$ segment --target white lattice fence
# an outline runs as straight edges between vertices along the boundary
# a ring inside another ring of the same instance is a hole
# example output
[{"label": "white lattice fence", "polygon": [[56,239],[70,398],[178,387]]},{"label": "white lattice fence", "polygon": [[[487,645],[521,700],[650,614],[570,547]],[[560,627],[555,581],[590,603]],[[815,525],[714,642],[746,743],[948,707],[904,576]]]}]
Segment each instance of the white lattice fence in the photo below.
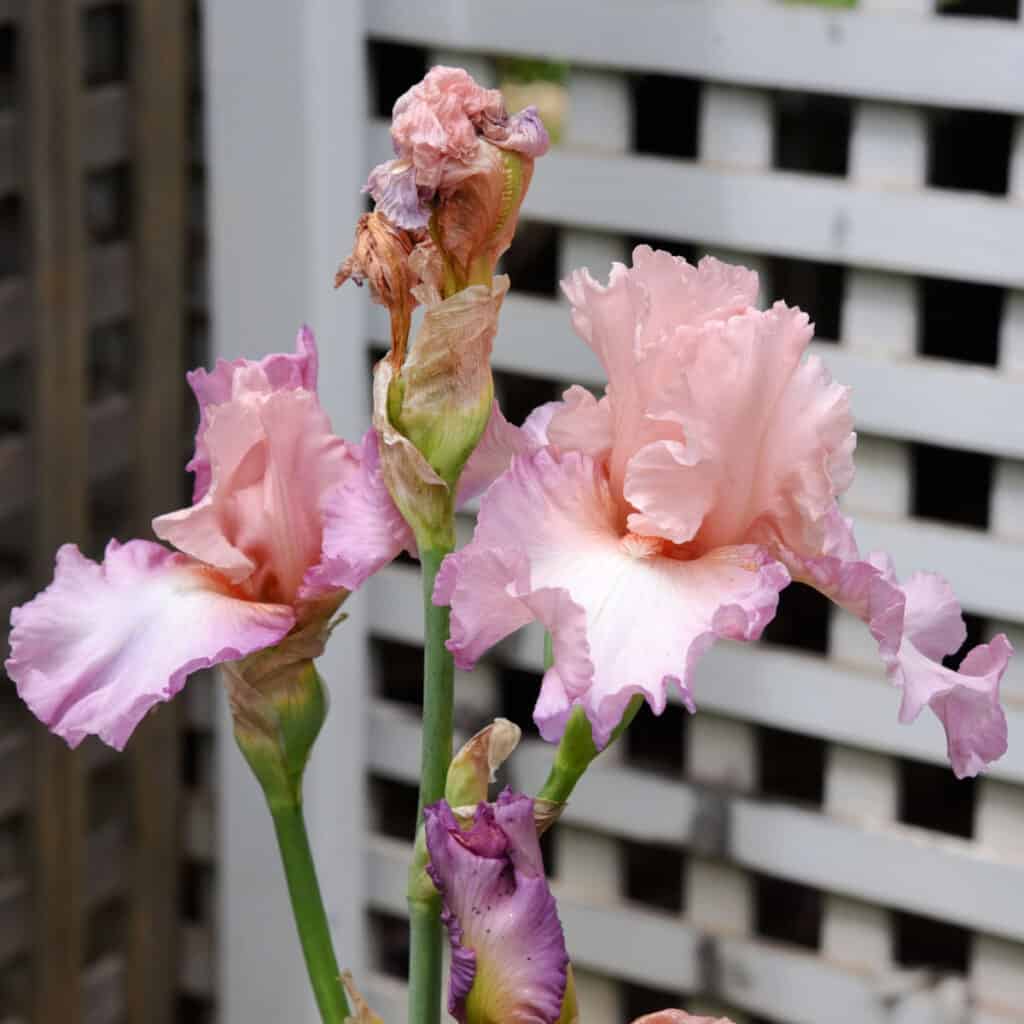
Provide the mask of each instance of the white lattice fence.
[{"label": "white lattice fence", "polygon": [[[240,0],[210,5],[210,85],[216,327],[223,351],[280,346],[298,318],[309,318],[324,336],[332,400],[348,434],[365,419],[368,355],[388,335],[384,320],[354,295],[330,295],[332,262],[346,252],[362,172],[389,152],[386,120],[364,113],[363,60],[378,104],[416,79],[428,61],[462,62],[481,80],[496,80],[495,56],[518,54],[568,61],[569,112],[563,142],[538,164],[524,215],[533,224],[510,255],[513,283],[494,357],[500,392],[514,408],[557,394],[555,383],[599,381],[597,362],[573,335],[552,279],[581,264],[600,275],[638,239],[739,260],[761,271],[764,295],[807,304],[825,339],[814,344],[841,381],[852,384],[860,439],[857,481],[848,498],[863,546],[892,550],[901,571],[937,567],[951,579],[977,632],[1005,631],[1024,648],[1024,28],[1014,4],[984,3],[1005,17],[972,17],[970,1],[935,11],[930,0],[862,0],[856,11],[734,0],[564,0],[306,3],[256,19]],[[589,1024],[627,1020],[656,1001],[727,1010],[737,1021],[996,1024],[1024,1017],[1024,669],[1012,667],[1005,682],[1011,752],[978,784],[953,782],[935,723],[901,727],[866,630],[792,590],[766,645],[721,645],[705,659],[696,681],[697,717],[674,708],[600,763],[581,785],[548,850]],[[404,878],[417,772],[418,579],[412,565],[396,564],[369,585],[332,661],[346,752],[312,778],[311,810],[328,856],[328,887],[346,960],[373,973],[370,987],[386,1020],[402,1021]],[[225,999],[227,1021],[265,1019],[287,986],[252,979],[257,945],[270,943],[301,986],[281,901],[252,906],[239,882],[224,900],[224,984],[250,987]],[[460,681],[459,721],[468,730],[498,711],[523,718],[541,672],[542,638],[529,630],[503,645],[480,671]],[[248,782],[231,770],[227,855],[263,841],[242,813]],[[511,781],[527,789],[542,779],[551,751],[532,741],[516,757]],[[374,667],[364,694],[350,660]],[[359,828],[365,785],[370,795],[367,830]]]}]

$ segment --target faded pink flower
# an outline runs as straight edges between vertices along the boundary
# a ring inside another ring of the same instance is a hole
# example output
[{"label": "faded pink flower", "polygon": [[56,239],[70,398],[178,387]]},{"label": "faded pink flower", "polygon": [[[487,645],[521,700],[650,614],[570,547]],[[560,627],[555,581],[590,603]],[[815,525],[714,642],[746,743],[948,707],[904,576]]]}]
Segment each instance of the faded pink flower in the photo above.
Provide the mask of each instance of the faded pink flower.
[{"label": "faded pink flower", "polygon": [[605,744],[633,694],[640,693],[658,714],[672,686],[692,711],[691,674],[698,659],[717,639],[756,640],[776,612],[778,593],[794,579],[809,583],[869,624],[891,681],[903,690],[902,721],[929,705],[946,729],[950,759],[957,776],[974,775],[1006,750],[1006,724],[997,689],[1012,648],[1003,634],[971,651],[957,672],[942,667],[942,657],[957,650],[965,637],[960,609],[944,579],[922,573],[900,584],[886,555],[861,556],[835,501],[852,479],[854,439],[847,390],[833,382],[818,357],[804,355],[813,332],[806,315],[779,302],[765,312],[754,308],[757,275],[707,258],[697,266],[642,246],[635,249],[632,269],[616,264],[606,287],[579,271],[564,284],[576,330],[597,354],[609,377],[605,396],[598,400],[581,388],[570,388],[559,407],[545,407],[546,445],[519,457],[485,495],[473,542],[443,563],[434,600],[452,605],[451,648],[460,667],[468,668],[493,644],[535,618],[553,635],[554,662],[544,678],[534,717],[544,738],[557,741],[575,704],[585,708],[598,746]]},{"label": "faded pink flower", "polygon": [[177,553],[151,541],[110,542],[100,565],[67,544],[58,551],[54,582],[35,599],[12,612],[11,654],[5,666],[30,710],[73,748],[91,733],[120,750],[150,707],[179,693],[189,673],[272,646],[292,632],[326,620],[349,592],[414,542],[379,477],[375,432],[369,431],[360,445],[351,445],[334,436],[316,395],[317,357],[312,333],[303,329],[294,355],[274,354],[259,362],[220,362],[211,374],[199,369],[188,376],[201,408],[195,455],[188,467],[195,473],[194,504],[153,520],[155,534],[179,548]]},{"label": "faded pink flower", "polygon": [[419,84],[415,85],[394,103],[391,135],[397,159],[381,164],[372,170],[366,188],[375,200],[377,207],[392,223],[407,230],[426,228],[430,218],[430,203],[436,194],[450,192],[464,181],[480,172],[485,150],[492,146],[515,152],[532,159],[545,153],[550,142],[534,106],[512,116],[507,115],[500,91],[481,88],[464,69],[436,65]]}]

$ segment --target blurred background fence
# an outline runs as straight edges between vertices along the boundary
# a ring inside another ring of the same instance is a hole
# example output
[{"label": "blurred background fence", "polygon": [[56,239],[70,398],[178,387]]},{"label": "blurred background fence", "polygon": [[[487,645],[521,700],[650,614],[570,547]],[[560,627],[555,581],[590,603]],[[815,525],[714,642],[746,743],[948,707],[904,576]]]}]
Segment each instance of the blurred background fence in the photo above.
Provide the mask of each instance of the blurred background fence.
[{"label": "blurred background fence", "polygon": [[[189,493],[182,469],[191,438],[193,411],[186,403],[183,370],[205,356],[201,202],[194,203],[199,153],[197,13],[187,0],[102,3],[85,0],[4,0],[0,16],[0,619],[50,579],[56,547],[68,539],[98,557],[108,537],[147,536],[152,514],[181,505]],[[193,687],[186,703],[166,706],[151,718],[123,756],[94,741],[72,753],[30,718],[6,678],[0,694],[0,1021],[45,1024],[202,1021],[199,1009],[212,984],[211,918],[202,896],[212,847],[210,782],[202,767],[209,734],[208,687]]]},{"label": "blurred background fence", "polygon": [[[495,353],[498,393],[513,420],[572,381],[598,382],[598,366],[571,332],[556,280],[581,264],[600,275],[642,241],[694,258],[708,251],[759,269],[765,297],[803,305],[817,322],[819,352],[853,394],[860,435],[857,481],[847,500],[865,546],[891,549],[901,572],[940,567],[965,603],[972,641],[1003,628],[1024,649],[1024,25],[1019,0],[861,0],[850,12],[763,0],[430,0],[304,0],[266,7],[239,0],[91,3],[75,0],[8,0],[0,5],[0,601],[6,609],[47,579],[56,543],[77,538],[97,554],[107,535],[143,535],[151,512],[175,507],[187,492],[179,472],[194,417],[179,385],[184,364],[281,348],[305,318],[321,335],[324,401],[346,437],[366,429],[369,366],[388,335],[363,293],[330,291],[334,265],[347,253],[366,169],[387,155],[386,118],[393,100],[439,59],[538,99],[560,121],[560,145],[539,163],[507,270],[514,279]],[[1014,665],[1005,683],[1012,749],[985,779],[959,784],[946,769],[941,731],[930,721],[902,728],[865,629],[793,586],[761,646],[720,645],[698,672],[695,718],[673,704],[658,720],[644,713],[624,744],[587,777],[545,850],[575,958],[586,1024],[612,1024],[668,1004],[720,1009],[749,1024],[1003,1024],[1024,1019],[1024,673]],[[223,730],[214,754],[215,687],[195,679],[184,702],[161,709],[120,758],[88,744],[71,757],[30,722],[8,689],[0,702],[0,1021],[209,1021],[314,1021],[260,797]],[[386,1021],[404,1020],[404,876],[415,803],[420,637],[418,584],[411,564],[396,564],[355,597],[326,657],[335,708],[309,777],[307,805],[342,959],[356,968]],[[528,632],[501,646],[459,690],[458,724],[468,732],[499,712],[527,727],[541,668],[541,639]],[[203,24],[214,332],[206,349],[198,53]],[[542,776],[548,752],[532,741],[516,756],[508,782],[529,788]]]}]

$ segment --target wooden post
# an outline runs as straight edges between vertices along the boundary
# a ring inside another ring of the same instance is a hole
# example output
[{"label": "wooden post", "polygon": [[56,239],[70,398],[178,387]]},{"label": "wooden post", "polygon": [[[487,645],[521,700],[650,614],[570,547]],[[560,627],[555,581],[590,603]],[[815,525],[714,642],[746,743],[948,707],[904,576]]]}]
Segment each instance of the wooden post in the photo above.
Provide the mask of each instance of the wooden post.
[{"label": "wooden post", "polygon": [[[134,187],[134,322],[138,355],[135,403],[137,430],[134,522],[138,536],[148,536],[153,515],[179,507],[184,493],[179,440],[183,434],[183,417],[187,168],[186,164],[187,4],[182,0],[137,0],[133,8],[132,123]],[[160,707],[144,721],[131,742],[134,835],[128,985],[127,999],[131,1024],[170,1024],[175,1018],[179,971],[178,883],[181,836],[180,732],[182,703],[176,701]]]},{"label": "wooden post", "polygon": [[[27,82],[32,118],[28,128],[27,169],[33,300],[33,403],[32,430],[36,513],[32,563],[34,580],[40,584],[50,577],[56,546],[67,540],[85,541],[87,529],[85,240],[82,202],[80,5],[72,0],[38,0],[26,7]],[[35,731],[34,810],[34,1019],[37,1024],[79,1024],[80,1006],[85,800],[83,759],[69,752],[61,741],[41,729]]]}]

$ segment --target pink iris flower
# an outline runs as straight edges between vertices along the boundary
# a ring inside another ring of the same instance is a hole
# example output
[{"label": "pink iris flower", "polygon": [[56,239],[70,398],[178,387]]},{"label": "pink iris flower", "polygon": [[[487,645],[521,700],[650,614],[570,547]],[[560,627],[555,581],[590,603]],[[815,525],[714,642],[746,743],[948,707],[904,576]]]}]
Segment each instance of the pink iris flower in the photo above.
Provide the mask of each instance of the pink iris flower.
[{"label": "pink iris flower", "polygon": [[927,704],[943,723],[953,769],[958,776],[973,776],[1006,751],[1006,722],[998,686],[1012,648],[1003,634],[969,652],[957,672],[943,666],[941,658],[958,651],[966,635],[959,605],[942,577],[920,573],[901,584],[885,554],[862,556],[835,499],[852,482],[854,439],[847,389],[833,382],[819,358],[804,354],[813,332],[806,314],[779,302],[766,311],[755,308],[757,276],[707,257],[697,266],[643,246],[634,251],[632,268],[616,264],[606,287],[581,270],[564,282],[575,329],[597,355],[608,376],[607,392],[599,400],[578,386],[535,415],[534,426],[547,422],[543,443],[522,442],[520,455],[484,496],[473,542],[444,562],[433,598],[452,607],[451,648],[460,667],[469,668],[489,647],[528,622],[538,619],[552,635],[554,660],[543,681],[534,717],[544,738],[557,741],[574,706],[583,706],[598,746],[604,745],[635,693],[660,714],[673,687],[692,712],[691,674],[699,658],[717,639],[756,640],[776,613],[779,592],[793,580],[810,584],[867,623],[891,681],[902,689],[901,721],[911,721]]},{"label": "pink iris flower", "polygon": [[211,373],[199,369],[187,377],[201,408],[195,455],[188,467],[195,475],[193,505],[153,520],[154,532],[178,551],[145,540],[111,541],[100,565],[69,544],[58,550],[54,582],[32,601],[12,612],[11,654],[4,667],[35,716],[74,747],[91,733],[120,750],[149,708],[178,694],[191,672],[275,645],[293,630],[327,619],[352,589],[414,542],[379,477],[376,436],[371,430],[357,446],[335,437],[317,396],[317,355],[312,332],[301,330],[295,354],[274,354],[260,361],[220,362]]}]

